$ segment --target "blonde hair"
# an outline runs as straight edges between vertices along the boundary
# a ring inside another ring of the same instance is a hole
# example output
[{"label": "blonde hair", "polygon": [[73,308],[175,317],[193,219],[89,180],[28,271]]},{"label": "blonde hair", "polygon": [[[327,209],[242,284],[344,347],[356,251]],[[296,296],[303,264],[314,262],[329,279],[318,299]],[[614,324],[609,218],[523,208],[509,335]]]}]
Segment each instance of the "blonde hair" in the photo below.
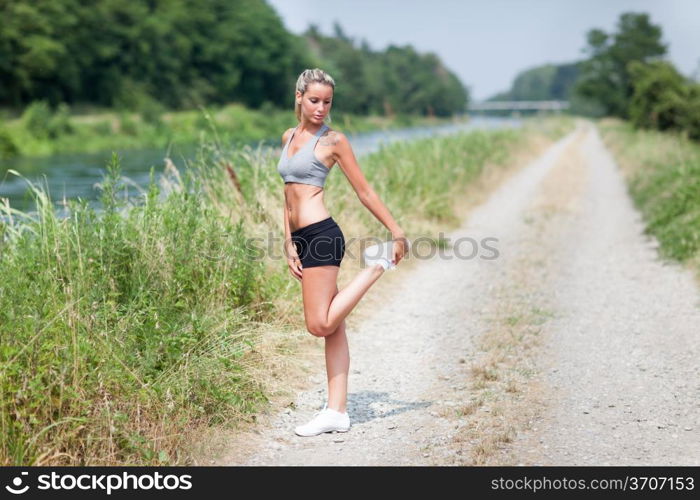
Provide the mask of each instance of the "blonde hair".
[{"label": "blonde hair", "polygon": [[[335,89],[335,83],[333,78],[324,71],[318,68],[312,69],[305,69],[299,76],[296,83],[296,91],[300,92],[303,96],[307,89],[309,84],[314,83],[319,83],[328,85]],[[295,114],[299,122],[301,122],[301,106],[297,101],[295,96]],[[330,112],[327,117],[327,121],[331,122]]]}]

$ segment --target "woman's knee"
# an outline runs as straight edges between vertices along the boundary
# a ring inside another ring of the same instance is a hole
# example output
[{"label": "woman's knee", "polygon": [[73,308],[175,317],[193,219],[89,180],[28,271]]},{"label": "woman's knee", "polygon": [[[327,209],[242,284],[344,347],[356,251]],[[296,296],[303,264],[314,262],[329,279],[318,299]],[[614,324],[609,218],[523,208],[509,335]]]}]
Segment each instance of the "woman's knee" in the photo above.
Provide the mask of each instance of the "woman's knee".
[{"label": "woman's knee", "polygon": [[339,331],[345,328],[345,319],[343,319],[340,324],[335,327],[333,327],[320,321],[307,322],[307,330],[313,335],[319,337],[325,337],[334,334]]},{"label": "woman's knee", "polygon": [[331,329],[330,326],[318,321],[312,322],[307,322],[307,330],[313,335],[319,337],[325,337],[332,334],[338,328]]}]

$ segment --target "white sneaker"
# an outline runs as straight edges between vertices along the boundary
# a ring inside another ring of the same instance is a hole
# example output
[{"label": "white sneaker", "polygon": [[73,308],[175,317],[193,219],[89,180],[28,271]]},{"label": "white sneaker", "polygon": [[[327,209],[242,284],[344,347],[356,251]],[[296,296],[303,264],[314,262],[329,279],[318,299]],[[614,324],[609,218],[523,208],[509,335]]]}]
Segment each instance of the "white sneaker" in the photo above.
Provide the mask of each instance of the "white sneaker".
[{"label": "white sneaker", "polygon": [[396,266],[392,261],[393,259],[393,241],[389,240],[378,244],[372,245],[366,248],[363,253],[363,257],[364,261],[367,266],[373,266],[379,263],[386,270],[388,269],[395,270]]},{"label": "white sneaker", "polygon": [[295,428],[295,433],[300,436],[313,436],[327,432],[347,432],[350,427],[349,416],[347,412],[341,413],[336,410],[328,408],[324,406],[324,409],[316,413],[313,419],[308,423]]}]

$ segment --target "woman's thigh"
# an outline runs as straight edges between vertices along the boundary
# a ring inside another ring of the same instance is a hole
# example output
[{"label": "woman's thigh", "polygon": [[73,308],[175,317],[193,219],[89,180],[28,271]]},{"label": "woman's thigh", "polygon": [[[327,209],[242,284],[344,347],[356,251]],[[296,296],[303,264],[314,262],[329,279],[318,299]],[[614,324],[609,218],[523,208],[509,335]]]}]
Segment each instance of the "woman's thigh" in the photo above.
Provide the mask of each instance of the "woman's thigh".
[{"label": "woman's thigh", "polygon": [[325,265],[306,268],[302,268],[302,292],[305,318],[307,326],[311,329],[315,327],[320,327],[326,322],[330,304],[334,296],[338,293],[337,278],[340,267],[331,265]]}]

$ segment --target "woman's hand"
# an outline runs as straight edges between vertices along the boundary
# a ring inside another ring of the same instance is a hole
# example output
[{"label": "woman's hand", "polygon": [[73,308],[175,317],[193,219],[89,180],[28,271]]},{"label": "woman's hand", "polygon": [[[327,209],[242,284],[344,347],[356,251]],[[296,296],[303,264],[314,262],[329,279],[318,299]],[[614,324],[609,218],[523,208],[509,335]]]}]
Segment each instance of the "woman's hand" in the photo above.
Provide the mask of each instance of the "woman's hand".
[{"label": "woman's hand", "polygon": [[394,265],[397,265],[401,259],[405,256],[408,251],[409,247],[408,241],[405,237],[401,236],[393,239],[393,243],[392,247],[393,251],[393,259],[392,261]]},{"label": "woman's hand", "polygon": [[287,261],[290,272],[295,279],[301,281],[302,277],[302,265],[297,252],[295,245],[292,243],[286,245],[286,251]]},{"label": "woman's hand", "polygon": [[302,267],[300,259],[298,257],[291,257],[287,259],[289,269],[291,273],[297,280],[302,281]]}]

